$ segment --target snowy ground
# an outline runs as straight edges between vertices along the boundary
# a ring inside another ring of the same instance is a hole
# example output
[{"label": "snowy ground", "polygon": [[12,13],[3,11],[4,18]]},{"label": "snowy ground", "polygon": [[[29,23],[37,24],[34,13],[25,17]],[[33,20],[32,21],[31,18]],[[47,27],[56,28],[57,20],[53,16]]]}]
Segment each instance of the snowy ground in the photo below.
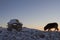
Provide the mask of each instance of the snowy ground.
[{"label": "snowy ground", "polygon": [[57,31],[53,32],[46,32],[39,30],[27,28],[23,28],[22,31],[18,32],[15,30],[11,31],[7,31],[6,28],[0,28],[0,40],[60,40],[60,32],[55,32]]}]

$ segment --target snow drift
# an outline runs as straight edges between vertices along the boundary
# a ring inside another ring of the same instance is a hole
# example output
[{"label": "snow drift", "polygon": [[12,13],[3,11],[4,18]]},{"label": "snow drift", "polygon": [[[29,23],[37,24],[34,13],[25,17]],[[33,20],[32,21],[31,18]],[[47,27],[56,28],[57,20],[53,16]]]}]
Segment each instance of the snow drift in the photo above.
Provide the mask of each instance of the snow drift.
[{"label": "snow drift", "polygon": [[29,28],[23,27],[21,32],[20,30],[19,32],[13,29],[12,31],[8,31],[7,28],[0,28],[0,40],[60,40],[60,32],[55,31],[53,32],[47,32],[35,29],[31,29]]}]

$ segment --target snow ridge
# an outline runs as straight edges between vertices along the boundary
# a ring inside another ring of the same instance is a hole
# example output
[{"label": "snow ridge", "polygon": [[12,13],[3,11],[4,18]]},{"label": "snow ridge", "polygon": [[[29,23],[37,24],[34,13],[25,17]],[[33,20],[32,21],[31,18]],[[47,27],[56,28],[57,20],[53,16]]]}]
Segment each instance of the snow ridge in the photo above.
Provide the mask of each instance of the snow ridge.
[{"label": "snow ridge", "polygon": [[0,28],[0,40],[60,40],[60,32],[55,31],[53,32],[47,32],[39,30],[27,28],[24,27],[21,32],[20,30],[19,32],[13,29],[12,31],[9,31],[5,28]]}]

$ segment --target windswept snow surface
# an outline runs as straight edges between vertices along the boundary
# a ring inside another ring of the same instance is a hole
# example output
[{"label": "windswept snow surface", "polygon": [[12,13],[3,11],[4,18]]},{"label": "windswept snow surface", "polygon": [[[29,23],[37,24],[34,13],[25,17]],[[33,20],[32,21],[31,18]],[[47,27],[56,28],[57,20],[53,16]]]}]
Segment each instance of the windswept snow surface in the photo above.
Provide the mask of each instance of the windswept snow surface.
[{"label": "windswept snow surface", "polygon": [[27,28],[24,27],[21,32],[20,30],[19,32],[13,29],[12,31],[9,31],[5,28],[0,28],[0,40],[60,40],[60,32],[55,31],[53,32],[46,32],[39,30]]}]

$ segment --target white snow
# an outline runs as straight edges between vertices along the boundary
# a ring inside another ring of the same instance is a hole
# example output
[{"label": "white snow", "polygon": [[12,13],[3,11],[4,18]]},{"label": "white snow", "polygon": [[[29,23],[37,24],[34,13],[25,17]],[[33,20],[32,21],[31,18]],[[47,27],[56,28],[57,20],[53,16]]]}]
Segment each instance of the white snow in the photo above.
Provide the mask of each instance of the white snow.
[{"label": "white snow", "polygon": [[[13,19],[9,21],[8,24],[19,23],[16,21],[17,19]],[[18,21],[19,21],[20,20],[18,20]]]},{"label": "white snow", "polygon": [[60,40],[60,32],[55,31],[53,32],[47,32],[39,30],[27,28],[24,27],[21,32],[20,30],[19,32],[13,29],[12,31],[9,31],[5,28],[0,28],[0,40]]}]

